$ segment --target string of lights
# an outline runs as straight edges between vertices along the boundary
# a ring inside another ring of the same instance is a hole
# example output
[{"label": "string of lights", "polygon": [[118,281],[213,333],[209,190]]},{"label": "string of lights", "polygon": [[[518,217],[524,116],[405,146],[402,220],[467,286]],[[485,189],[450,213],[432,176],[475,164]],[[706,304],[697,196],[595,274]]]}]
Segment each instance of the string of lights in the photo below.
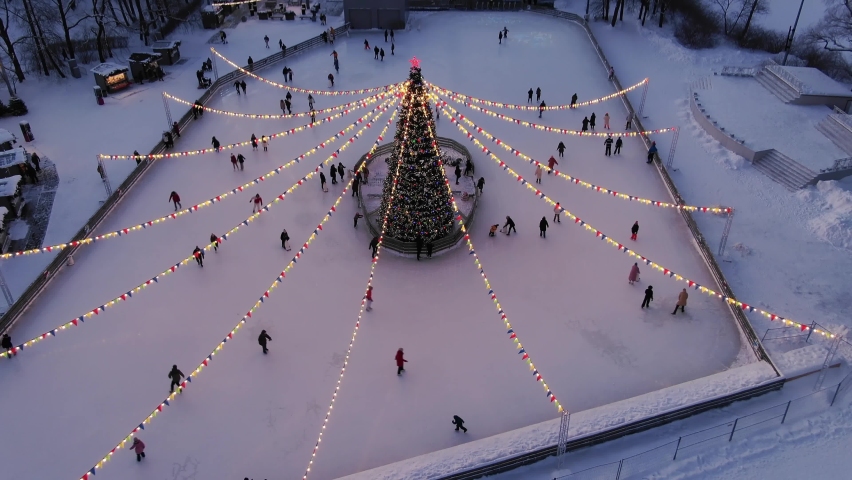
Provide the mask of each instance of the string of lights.
[{"label": "string of lights", "polygon": [[[504,324],[508,338],[514,343],[522,360],[526,362],[536,381],[541,383],[548,399],[557,409],[561,413],[563,408],[537,368],[535,367],[529,354],[523,346],[500,303],[494,290],[489,281],[471,240],[453,193],[449,179],[445,177],[445,185],[449,192],[456,220],[464,234],[464,239],[469,251],[469,255],[473,256],[475,265],[479,271],[489,296],[493,302],[497,312]],[[435,134],[430,126],[428,131],[434,145],[438,146]],[[442,162],[438,154],[438,163],[443,167]]]},{"label": "string of lights", "polygon": [[[251,140],[224,145],[220,145],[219,149],[213,148],[208,148],[197,150],[177,152],[173,152],[162,154],[132,155],[118,155],[100,154],[99,158],[103,160],[150,160],[183,157],[211,153],[215,153],[222,150],[227,150],[251,145]],[[298,127],[274,134],[266,136],[270,141],[279,138],[315,128],[319,125],[326,123],[350,113],[356,109],[361,108],[361,104],[357,104],[347,111],[347,113],[341,112]],[[364,99],[369,104],[377,102],[379,98],[374,98],[370,100]],[[361,119],[370,115],[373,112],[367,112]]]},{"label": "string of lights", "polygon": [[508,122],[542,131],[564,135],[572,135],[576,136],[604,138],[609,137],[638,137],[656,134],[666,133],[675,131],[678,127],[673,127],[637,132],[630,132],[588,131],[565,129],[528,122],[495,112],[486,109],[456,98],[448,97],[457,103],[468,107],[474,110],[482,113]]},{"label": "string of lights", "polygon": [[[335,201],[322,220],[314,230],[308,239],[300,248],[284,269],[277,277],[249,310],[213,350],[183,381],[177,391],[173,392],[162,402],[118,444],[89,470],[81,476],[79,480],[91,480],[97,473],[111,458],[117,451],[127,446],[138,432],[145,429],[145,425],[150,424],[156,416],[172,403],[202,371],[224,347],[227,342],[233,339],[240,329],[254,314],[270,296],[272,292],[286,277],[291,271],[323,229],[323,227],[336,212],[339,205],[354,181],[354,177],[345,185],[341,194]],[[380,139],[375,143],[376,147]]]},{"label": "string of lights", "polygon": [[[595,235],[598,239],[640,261],[670,278],[687,283],[688,287],[718,298],[747,312],[756,312],[772,321],[781,321],[784,325],[797,327],[804,331],[813,327],[739,301],[689,279],[661,265],[656,263],[632,250],[598,230],[560,205],[561,213],[573,220],[574,225],[580,226],[586,231]],[[545,202],[554,207],[558,203],[551,199],[507,165],[496,155],[477,139],[458,122],[453,122],[480,150],[493,160],[505,171],[531,192]],[[834,334],[815,327],[812,332],[834,339]],[[445,111],[448,117],[452,117],[446,109]]]},{"label": "string of lights", "polygon": [[263,82],[269,85],[299,93],[330,96],[357,95],[382,91],[389,91],[401,86],[404,82],[377,87],[362,89],[346,90],[338,91],[326,90],[304,89],[266,79],[257,75],[233,62],[211,47],[211,51],[217,56],[242,73],[255,79]]},{"label": "string of lights", "polygon": [[573,184],[583,186],[593,191],[621,199],[652,206],[705,213],[722,214],[731,213],[732,209],[728,207],[712,207],[681,205],[649,199],[622,193],[582,180],[560,171],[550,168],[546,162],[540,162],[513,148],[502,140],[494,136],[475,123],[471,121],[437,96],[433,95],[433,99],[444,109],[449,109],[452,113],[449,117],[451,123],[456,123],[459,119],[482,135],[511,153],[515,156],[525,160],[532,165],[540,167],[544,170],[553,172],[558,177],[563,178]]},{"label": "string of lights", "polygon": [[[312,452],[311,457],[301,480],[306,480],[310,472],[314,462],[333,409],[333,407],[341,388],[344,374],[360,328],[360,323],[365,309],[367,292],[372,286],[376,268],[382,251],[384,236],[386,231],[388,215],[386,210],[383,220],[377,248],[375,256],[372,261],[364,296],[361,301],[357,318],[350,340],[341,370],[328,408],[321,427],[320,432]],[[384,134],[398,112],[395,111],[376,143],[367,155],[367,159],[372,158],[372,155],[382,139]],[[400,161],[398,163],[394,178],[398,177]],[[363,162],[357,171],[360,172],[367,163]]]},{"label": "string of lights", "polygon": [[349,102],[341,105],[313,111],[300,112],[293,114],[257,114],[233,112],[221,110],[205,106],[200,106],[188,101],[164,92],[163,95],[167,98],[182,104],[195,108],[200,108],[207,112],[240,118],[278,120],[294,118],[309,117],[312,115],[323,114],[343,110],[342,114],[347,114],[349,109],[355,105],[364,106],[372,99],[381,100],[392,94],[393,90],[381,93],[355,101]]},{"label": "string of lights", "polygon": [[[116,306],[133,298],[133,294],[138,293],[148,286],[159,282],[160,278],[176,271],[181,265],[185,265],[193,260],[194,256],[190,255],[151,279],[147,280],[133,289],[92,310],[38,336],[1,353],[0,358],[4,358],[28,348],[45,339],[55,336],[73,326],[78,326],[87,319],[104,311],[108,308]],[[222,240],[226,240],[242,227],[246,226],[264,212],[268,212],[272,205],[281,201],[289,194],[319,173],[326,163],[338,158],[345,149],[361,136],[364,131],[372,126],[372,122],[381,117],[388,110],[385,109],[375,115],[372,121],[367,123],[353,136],[330,155],[313,170],[299,180],[288,189],[258,211],[217,239],[220,244]],[[203,248],[208,252],[216,242],[212,242]]]},{"label": "string of lights", "polygon": [[203,202],[167,215],[135,225],[77,241],[14,252],[10,252],[0,255],[0,260],[42,253],[48,253],[61,250],[65,248],[89,245],[100,241],[122,237],[133,232],[137,232],[162,223],[168,220],[172,220],[197,211],[202,208],[213,205],[244,191],[280,173],[284,170],[300,162],[307,157],[326,147],[340,138],[360,124],[371,115],[377,112],[385,112],[389,107],[390,100],[381,104],[333,136],[283,165],[251,181]]},{"label": "string of lights", "polygon": [[[539,105],[528,105],[506,104],[499,102],[495,102],[465,95],[427,82],[427,85],[442,95],[459,98],[460,99],[497,108],[532,111],[540,111]],[[586,101],[572,104],[545,106],[543,110],[567,110],[600,103],[620,96],[647,84],[650,79],[647,78],[636,84],[609,95]]]}]

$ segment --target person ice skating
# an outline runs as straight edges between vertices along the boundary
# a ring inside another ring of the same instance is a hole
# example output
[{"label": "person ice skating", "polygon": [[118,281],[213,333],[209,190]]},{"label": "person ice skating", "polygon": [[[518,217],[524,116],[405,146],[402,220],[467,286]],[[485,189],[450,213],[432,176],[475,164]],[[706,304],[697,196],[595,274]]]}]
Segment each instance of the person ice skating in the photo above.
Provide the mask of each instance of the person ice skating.
[{"label": "person ice skating", "polygon": [[542,92],[540,87],[537,87],[535,93],[536,91],[536,102],[539,102],[541,98],[541,94]]},{"label": "person ice skating", "polygon": [[369,179],[369,176],[370,172],[366,164],[364,164],[361,170],[361,174],[363,179],[362,183],[367,183]]},{"label": "person ice skating", "polygon": [[288,78],[289,68],[285,66],[282,70],[282,73],[284,77],[284,82],[286,83]]},{"label": "person ice skating", "polygon": [[539,118],[542,118],[543,111],[544,111],[546,107],[546,103],[543,101],[542,101],[539,106]]},{"label": "person ice skating", "polygon": [[173,135],[171,131],[166,131],[165,133],[164,131],[165,143],[164,141],[166,149],[167,148],[171,148],[174,146],[174,142]]},{"label": "person ice skating", "polygon": [[504,38],[507,39],[508,37],[508,30],[504,25],[503,34]]},{"label": "person ice skating", "polygon": [[686,288],[683,288],[681,292],[678,295],[678,299],[674,310],[671,315],[675,315],[679,307],[682,313],[685,313],[685,307],[687,303],[688,295]]},{"label": "person ice skating", "polygon": [[558,202],[557,202],[554,207],[553,212],[554,210],[554,214],[553,221],[556,223],[561,223],[561,219],[560,216],[563,210],[560,203]]},{"label": "person ice skating", "polygon": [[588,131],[589,121],[588,117],[584,117],[584,118],[582,122],[582,127],[581,131],[584,132]]},{"label": "person ice skating", "polygon": [[12,356],[17,356],[17,351],[13,350],[14,346],[12,342],[11,337],[7,334],[3,334],[2,339],[0,342],[0,347],[5,351],[11,351],[11,356],[7,354],[7,358],[12,358]]},{"label": "person ice skating", "polygon": [[379,56],[380,54],[380,61],[383,61],[384,55],[385,57],[385,53],[382,47],[380,50]]},{"label": "person ice skating", "polygon": [[254,204],[253,205],[253,213],[260,212],[262,208],[262,199],[259,194],[257,194],[249,201]]},{"label": "person ice skating", "polygon": [[257,150],[257,148],[258,144],[256,135],[253,132],[250,139],[252,146],[253,150]]},{"label": "person ice skating", "polygon": [[498,44],[502,44],[503,34],[501,30],[498,35]]},{"label": "person ice skating", "polygon": [[212,138],[212,142],[211,142],[214,149],[218,154],[218,152],[220,148],[220,142],[217,140],[215,136],[213,137]]},{"label": "person ice skating", "polygon": [[426,241],[426,246],[427,258],[431,258],[434,245],[433,244],[431,240],[427,242]]},{"label": "person ice skating", "polygon": [[549,226],[549,224],[544,216],[543,216],[539,223],[540,233],[540,237],[542,237],[546,239],[546,231]]},{"label": "person ice skating", "polygon": [[357,224],[359,219],[364,217],[363,215],[357,212],[356,212],[354,216],[353,222],[354,224],[354,228],[357,228]]},{"label": "person ice skating", "polygon": [[279,49],[283,51],[284,49],[284,45],[282,40],[280,38],[278,44],[279,45]]},{"label": "person ice skating", "polygon": [[263,147],[263,151],[266,152],[268,151],[268,144],[269,140],[267,136],[263,135],[262,135],[261,139],[261,143]]},{"label": "person ice skating", "polygon": [[282,248],[286,250],[286,251],[290,251],[290,248],[288,244],[290,238],[288,233],[285,228],[284,230],[283,228],[281,235],[280,233],[280,239],[282,244]]},{"label": "person ice skating", "polygon": [[331,74],[329,74],[328,77],[327,77],[330,83],[330,87],[334,87],[334,76]]},{"label": "person ice skating", "polygon": [[371,240],[369,244],[369,248],[371,249],[372,253],[372,258],[375,258],[377,255],[377,251],[379,242],[379,238],[375,235]]},{"label": "person ice skating", "polygon": [[239,167],[240,171],[243,171],[244,170],[244,166],[245,158],[242,154],[238,154],[237,157],[237,159],[239,163]]},{"label": "person ice skating", "polygon": [[291,83],[293,80],[293,71],[292,69],[288,69],[288,79]]},{"label": "person ice skating", "polygon": [[172,132],[176,137],[180,138],[180,127],[177,121],[174,121],[172,127]]},{"label": "person ice skating", "polygon": [[194,111],[197,111],[198,117],[203,117],[204,109],[204,107],[202,103],[198,100],[197,100],[194,105],[195,105]]},{"label": "person ice skating", "polygon": [[134,159],[135,158],[137,165],[141,163],[142,159],[142,158],[137,150],[134,150],[133,155]]},{"label": "person ice skating", "polygon": [[511,218],[511,217],[507,215],[506,218],[506,222],[502,228],[506,230],[506,234],[508,237],[513,230],[517,233],[515,226],[515,224]]},{"label": "person ice skating", "polygon": [[168,202],[169,201],[173,202],[175,210],[176,212],[179,208],[183,208],[182,207],[179,194],[175,191],[171,192]]},{"label": "person ice skating", "polygon": [[593,112],[589,118],[589,126],[592,132],[593,131],[594,132],[595,131],[596,121],[596,114]]},{"label": "person ice skating", "polygon": [[227,44],[226,38],[228,37],[224,31],[220,31],[220,39],[222,44]]},{"label": "person ice skating", "polygon": [[238,162],[236,157],[233,153],[230,155],[230,159],[234,171],[237,171],[239,167],[238,166]]},{"label": "person ice skating", "polygon": [[193,256],[195,259],[198,265],[203,268],[203,260],[205,255],[203,250],[199,248],[197,245],[193,251]]},{"label": "person ice skating", "polygon": [[308,96],[309,110],[313,110],[314,108],[314,99],[310,93]]},{"label": "person ice skating", "polygon": [[456,179],[455,184],[458,185],[462,172],[461,168],[459,164],[456,164],[454,171]]},{"label": "person ice skating", "polygon": [[281,99],[279,103],[279,106],[282,111],[282,115],[286,115],[286,108],[284,99]]},{"label": "person ice skating", "polygon": [[530,88],[527,93],[528,94],[528,98],[527,102],[532,104],[532,100],[534,92],[532,88]]},{"label": "person ice skating", "polygon": [[615,144],[615,149],[614,153],[615,155],[619,155],[623,142],[620,136],[616,139]]},{"label": "person ice skating", "polygon": [[240,86],[242,90],[243,94],[246,94],[246,90],[247,86],[246,82],[244,80],[240,82]]},{"label": "person ice skating", "polygon": [[399,348],[396,354],[395,358],[396,364],[398,368],[397,375],[401,375],[401,373],[405,371],[404,364],[408,361],[404,357],[403,348]]},{"label": "person ice skating", "polygon": [[634,263],[634,264],[631,268],[628,278],[629,284],[632,285],[639,280],[640,268],[639,270],[638,263]]},{"label": "person ice skating", "polygon": [[556,165],[558,165],[558,161],[552,156],[548,159],[547,165],[548,164],[549,171],[548,169],[548,175],[550,175]]},{"label": "person ice skating", "polygon": [[337,58],[336,57],[333,61],[333,63],[336,73],[340,74],[339,73],[339,63]]},{"label": "person ice skating", "polygon": [[323,192],[327,192],[328,190],[326,186],[326,178],[323,172],[319,172],[321,188]]},{"label": "person ice skating", "polygon": [[609,112],[606,112],[604,118],[604,128],[608,130],[610,129],[610,117],[608,113]]},{"label": "person ice skating", "polygon": [[499,224],[495,224],[491,226],[489,230],[489,237],[494,237],[499,227]]},{"label": "person ice skating", "polygon": [[145,458],[145,454],[144,450],[145,448],[145,444],[138,437],[134,437],[132,444],[130,448],[136,455],[137,462],[141,462],[142,459]]},{"label": "person ice skating", "polygon": [[467,159],[465,163],[465,166],[463,174],[465,176],[473,176],[473,175],[475,171],[474,166],[471,160],[472,159]]},{"label": "person ice skating", "polygon": [[352,184],[352,196],[355,197],[355,196],[359,196],[359,190],[361,182],[361,176],[358,174],[356,174]]},{"label": "person ice skating", "polygon": [[565,144],[561,141],[560,141],[557,147],[557,150],[560,158],[563,158],[564,156],[564,152],[566,148]]},{"label": "person ice skating", "polygon": [[386,44],[388,41],[389,33],[387,29],[385,29],[384,32],[384,37]]},{"label": "person ice skating", "polygon": [[576,105],[578,97],[576,93],[574,93],[571,98],[571,102],[570,107],[574,107]]},{"label": "person ice skating", "polygon": [[364,42],[364,48],[365,50],[369,50],[369,44],[367,39],[365,39]]},{"label": "person ice skating", "polygon": [[269,38],[268,36],[264,36],[265,46],[266,49],[270,48],[269,45]]},{"label": "person ice skating", "polygon": [[658,151],[657,147],[656,146],[656,142],[654,141],[648,151],[647,159],[646,163],[649,164],[653,162],[654,156]]},{"label": "person ice skating", "polygon": [[336,169],[333,165],[331,169],[330,168],[331,183],[333,184],[337,184],[337,182],[336,177],[337,177],[336,173]]},{"label": "person ice skating", "polygon": [[394,34],[394,30],[392,28],[390,31],[390,37],[392,44],[394,39],[395,38]]},{"label": "person ice skating", "polygon": [[379,59],[379,47],[377,46],[375,46],[373,50],[374,50],[374,59]]},{"label": "person ice skating", "polygon": [[259,344],[262,348],[263,354],[268,354],[267,341],[271,341],[272,339],[268,334],[266,330],[264,330],[266,329],[262,330],[258,338],[258,342]]},{"label": "person ice skating", "polygon": [[237,79],[234,83],[234,86],[236,91],[240,96],[240,81],[238,80]]},{"label": "person ice skating", "polygon": [[289,99],[285,99],[285,107],[287,111],[287,115],[292,114],[292,105],[290,100]]},{"label": "person ice skating", "polygon": [[395,55],[395,44],[393,43],[391,43],[391,55]]},{"label": "person ice skating", "polygon": [[419,261],[424,246],[424,242],[422,238],[423,237],[417,236],[416,239],[416,260]]},{"label": "person ice skating", "polygon": [[176,365],[174,365],[167,376],[171,379],[170,392],[174,392],[174,387],[179,387],[181,378],[185,375],[180,371]]},{"label": "person ice skating", "polygon": [[631,112],[627,114],[626,121],[626,130],[632,129],[631,128],[631,127],[633,116],[632,112]]},{"label": "person ice skating", "polygon": [[477,183],[477,188],[479,191],[480,196],[483,192],[485,182],[484,177],[480,177],[480,178]]},{"label": "person ice skating", "polygon": [[653,299],[653,287],[649,285],[646,289],[644,293],[644,296],[641,308],[645,308],[646,307],[650,308],[650,303]]},{"label": "person ice skating", "polygon": [[253,60],[251,56],[249,56],[247,62],[249,71],[253,71]]},{"label": "person ice skating", "polygon": [[373,287],[370,285],[367,289],[365,297],[366,301],[366,306],[365,310],[369,312],[370,311],[372,311],[372,306],[373,300],[372,295]]},{"label": "person ice skating", "polygon": [[614,71],[614,67],[610,66],[609,71],[608,80],[611,81],[614,79],[615,75]]},{"label": "person ice skating", "polygon": [[534,174],[536,178],[535,183],[539,184],[543,183],[541,182],[542,174],[542,170],[541,165],[537,165],[536,167],[535,174]]},{"label": "person ice skating", "polygon": [[631,228],[631,240],[635,240],[636,242],[639,229],[639,225],[637,220],[635,222]]},{"label": "person ice skating", "polygon": [[611,149],[613,142],[611,135],[609,135],[605,140],[604,142],[605,146],[605,156],[611,156]]},{"label": "person ice skating", "polygon": [[213,246],[214,250],[214,252],[218,252],[218,246],[220,245],[220,241],[217,235],[215,234],[211,234],[210,237],[210,241]]},{"label": "person ice skating", "polygon": [[339,162],[337,166],[338,172],[338,174],[342,182],[344,180],[345,168],[342,164],[342,162]]},{"label": "person ice skating", "polygon": [[460,428],[465,434],[468,430],[463,426],[464,422],[464,420],[460,417],[458,415],[454,415],[452,420],[454,421],[450,422],[456,426],[455,431],[459,431]]}]

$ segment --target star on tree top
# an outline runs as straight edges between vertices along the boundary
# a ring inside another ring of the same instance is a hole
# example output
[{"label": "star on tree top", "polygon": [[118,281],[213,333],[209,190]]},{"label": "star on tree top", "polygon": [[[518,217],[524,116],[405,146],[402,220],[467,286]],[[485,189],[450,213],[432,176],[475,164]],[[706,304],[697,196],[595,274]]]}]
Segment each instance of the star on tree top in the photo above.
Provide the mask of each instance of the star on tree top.
[{"label": "star on tree top", "polygon": [[420,60],[415,57],[417,56],[413,57],[412,58],[410,61],[412,68],[420,68]]}]

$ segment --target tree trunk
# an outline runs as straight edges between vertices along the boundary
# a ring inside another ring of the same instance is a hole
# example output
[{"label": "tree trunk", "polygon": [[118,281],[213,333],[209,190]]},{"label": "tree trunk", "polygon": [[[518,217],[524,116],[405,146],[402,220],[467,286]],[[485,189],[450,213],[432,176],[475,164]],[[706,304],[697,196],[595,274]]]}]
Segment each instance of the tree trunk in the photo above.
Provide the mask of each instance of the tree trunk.
[{"label": "tree trunk", "polygon": [[141,4],[141,0],[135,0],[137,9],[139,13],[140,31],[140,40],[144,41],[145,46],[148,46],[148,25],[143,12]]},{"label": "tree trunk", "polygon": [[650,7],[649,3],[646,3],[643,16],[642,17],[642,26],[646,25],[645,24],[646,18],[648,14]]},{"label": "tree trunk", "polygon": [[613,28],[615,26],[618,19],[619,7],[623,10],[623,6],[624,0],[616,0],[615,8],[613,12],[612,18],[611,25]]},{"label": "tree trunk", "polygon": [[14,45],[11,41],[4,23],[0,18],[0,36],[5,44],[8,55],[12,61],[16,76],[19,82],[23,82],[25,78],[19,60],[15,51]]},{"label": "tree trunk", "polygon": [[54,55],[47,46],[47,44],[44,40],[46,37],[40,23],[38,21],[37,16],[36,19],[35,24],[39,34],[39,38],[43,41],[45,55],[52,66],[57,72],[61,78],[66,78],[65,74],[62,72],[61,68]]},{"label": "tree trunk", "polygon": [[[128,24],[127,19],[123,10],[121,12],[124,19],[124,23],[118,19],[114,6],[111,0],[107,0],[107,2],[106,2],[109,7],[112,16],[117,25],[119,25],[124,26]],[[121,4],[119,3],[120,8],[121,8]]]},{"label": "tree trunk", "polygon": [[625,6],[626,0],[621,0],[622,3],[620,12],[619,17],[619,21],[623,21],[624,8]]},{"label": "tree trunk", "polygon": [[603,0],[602,4],[603,8],[602,7],[603,13],[603,19],[608,22],[609,18],[610,0]]},{"label": "tree trunk", "polygon": [[24,7],[28,25],[30,29],[33,40],[34,41],[39,61],[43,69],[45,76],[49,76],[49,70],[39,36],[38,31],[36,27],[31,5],[29,0],[22,0]]},{"label": "tree trunk", "polygon": [[128,0],[119,0],[120,5],[124,5],[124,9],[128,12],[128,15],[131,21],[134,22],[137,20],[137,15],[134,7],[132,1]]},{"label": "tree trunk", "polygon": [[54,0],[58,8],[64,34],[65,41],[67,53],[68,53],[69,59],[75,59],[74,45],[71,39],[70,34],[70,29],[68,25],[67,18],[67,13],[63,4],[63,0]]},{"label": "tree trunk", "polygon": [[744,41],[750,28],[750,24],[752,20],[759,3],[759,0],[753,0],[753,2],[746,22],[740,37],[740,41]]},{"label": "tree trunk", "polygon": [[661,2],[660,6],[659,27],[660,28],[662,28],[664,23],[665,13],[666,7],[665,3]]}]

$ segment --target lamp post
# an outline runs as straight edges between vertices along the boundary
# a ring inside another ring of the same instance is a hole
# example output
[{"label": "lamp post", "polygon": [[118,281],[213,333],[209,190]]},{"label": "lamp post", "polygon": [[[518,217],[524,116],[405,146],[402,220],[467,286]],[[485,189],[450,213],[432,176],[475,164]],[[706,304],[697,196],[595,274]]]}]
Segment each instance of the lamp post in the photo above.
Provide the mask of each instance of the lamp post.
[{"label": "lamp post", "polygon": [[787,39],[785,45],[785,54],[782,63],[783,66],[786,66],[793,39],[797,26],[803,6],[805,0],[801,0],[800,6],[793,26],[789,30]]},{"label": "lamp post", "polygon": [[585,15],[585,19],[587,23],[589,19],[590,4],[590,0],[587,0]]}]

